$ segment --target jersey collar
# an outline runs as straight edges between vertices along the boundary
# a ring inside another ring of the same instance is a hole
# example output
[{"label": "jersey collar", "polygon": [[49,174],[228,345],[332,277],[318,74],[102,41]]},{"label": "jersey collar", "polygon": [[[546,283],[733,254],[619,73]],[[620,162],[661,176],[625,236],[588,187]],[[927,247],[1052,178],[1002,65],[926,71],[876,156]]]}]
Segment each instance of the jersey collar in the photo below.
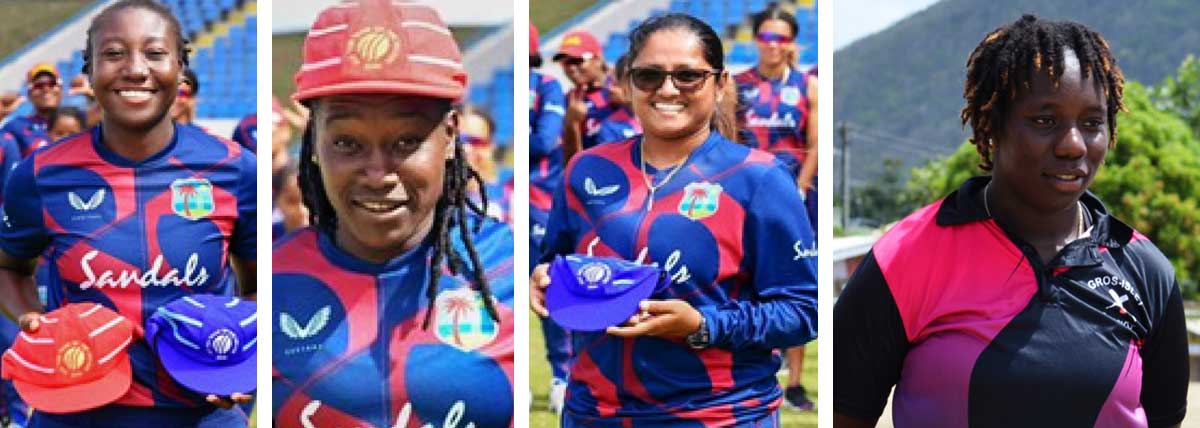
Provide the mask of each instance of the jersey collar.
[{"label": "jersey collar", "polygon": [[140,161],[135,161],[119,154],[107,147],[103,142],[102,137],[103,134],[100,123],[96,125],[90,130],[93,147],[97,154],[106,161],[114,165],[124,167],[137,167],[151,164],[159,160],[164,158],[174,150],[183,130],[179,124],[173,123],[174,128],[172,137],[168,144],[156,153]]},{"label": "jersey collar", "polygon": [[[983,205],[981,195],[991,178],[989,175],[970,178],[941,202],[936,215],[936,223],[940,226],[953,226],[992,219]],[[1129,243],[1133,236],[1133,229],[1112,215],[1100,199],[1089,191],[1085,191],[1081,199],[1088,214],[1093,220],[1089,235],[1096,244],[1110,248],[1118,248]]]},{"label": "jersey collar", "polygon": [[[416,247],[394,258],[383,263],[375,263],[353,255],[339,247],[330,233],[323,230],[318,230],[318,245],[323,255],[333,264],[344,269],[355,272],[373,275],[377,275],[400,270],[407,266],[425,266],[431,249],[432,239],[427,239]],[[424,272],[425,268],[419,271]]]}]

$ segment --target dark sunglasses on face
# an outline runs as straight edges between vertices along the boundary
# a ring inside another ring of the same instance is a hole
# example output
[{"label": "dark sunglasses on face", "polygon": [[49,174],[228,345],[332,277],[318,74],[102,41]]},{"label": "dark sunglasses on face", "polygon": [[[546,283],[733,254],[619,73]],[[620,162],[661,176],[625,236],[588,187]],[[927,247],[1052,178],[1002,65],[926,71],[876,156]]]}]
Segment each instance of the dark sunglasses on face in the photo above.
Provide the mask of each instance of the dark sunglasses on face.
[{"label": "dark sunglasses on face", "polygon": [[567,57],[560,61],[564,67],[567,66],[580,66],[586,61],[584,58],[576,57]]},{"label": "dark sunglasses on face", "polygon": [[764,31],[756,34],[756,41],[763,43],[770,43],[774,42],[779,43],[790,43],[793,39],[792,37],[781,34],[768,31]]},{"label": "dark sunglasses on face", "polygon": [[178,90],[177,95],[178,98],[188,99],[192,97],[192,95],[189,90],[183,89],[182,88]]},{"label": "dark sunglasses on face", "polygon": [[52,89],[58,86],[58,83],[54,81],[50,81],[36,81],[30,84],[30,89],[35,90],[43,90]]},{"label": "dark sunglasses on face", "polygon": [[709,75],[720,75],[720,70],[702,70],[688,69],[669,71],[651,68],[631,68],[628,73],[633,85],[640,90],[647,92],[657,91],[664,83],[667,77],[671,78],[673,85],[682,92],[696,91],[702,88]]}]

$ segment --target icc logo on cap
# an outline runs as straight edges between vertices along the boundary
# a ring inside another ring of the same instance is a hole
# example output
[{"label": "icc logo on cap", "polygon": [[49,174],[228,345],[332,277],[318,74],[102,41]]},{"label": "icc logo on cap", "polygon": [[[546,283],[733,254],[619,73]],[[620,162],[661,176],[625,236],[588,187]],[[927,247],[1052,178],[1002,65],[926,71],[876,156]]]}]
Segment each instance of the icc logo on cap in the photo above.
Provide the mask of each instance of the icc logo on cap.
[{"label": "icc logo on cap", "polygon": [[598,287],[605,283],[609,282],[612,276],[612,272],[608,265],[600,262],[592,262],[583,266],[576,274],[579,283],[584,285],[589,289],[593,289]]},{"label": "icc logo on cap", "polygon": [[353,34],[348,42],[347,56],[351,63],[358,65],[367,70],[377,70],[388,64],[392,63],[398,56],[400,48],[400,40],[397,34],[388,28],[377,26],[372,26],[360,30]]},{"label": "icc logo on cap", "polygon": [[89,371],[91,368],[93,360],[90,348],[82,342],[77,340],[73,340],[68,342],[58,349],[57,364],[58,371],[72,378],[78,377]]},{"label": "icc logo on cap", "polygon": [[213,212],[215,206],[212,191],[213,186],[207,179],[199,178],[189,178],[174,180],[170,186],[172,194],[172,209],[175,214],[190,220],[195,220],[207,217]]},{"label": "icc logo on cap", "polygon": [[218,360],[225,360],[238,348],[238,339],[236,334],[231,330],[222,328],[217,330],[210,334],[206,342],[208,353]]}]

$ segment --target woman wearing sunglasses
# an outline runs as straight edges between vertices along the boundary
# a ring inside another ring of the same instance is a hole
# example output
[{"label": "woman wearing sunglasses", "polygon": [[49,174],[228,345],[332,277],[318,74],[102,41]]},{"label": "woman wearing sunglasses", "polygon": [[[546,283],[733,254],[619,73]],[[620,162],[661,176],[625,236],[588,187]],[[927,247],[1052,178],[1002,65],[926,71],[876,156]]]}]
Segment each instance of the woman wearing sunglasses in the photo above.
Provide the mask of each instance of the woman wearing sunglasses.
[{"label": "woman wearing sunglasses", "polygon": [[816,144],[808,144],[816,141],[815,120],[810,121],[810,93],[815,92],[815,79],[793,68],[797,47],[794,42],[798,27],[795,17],[782,9],[774,7],[751,16],[760,60],[756,66],[736,75],[735,80],[743,102],[747,103],[744,121],[755,141],[750,142],[753,146],[776,155],[787,167],[802,192],[815,191],[815,177],[817,165]]},{"label": "woman wearing sunglasses", "polygon": [[[735,143],[717,133],[713,126],[726,77],[720,38],[707,24],[687,15],[669,14],[649,19],[632,32],[627,76],[619,82],[629,93],[633,111],[644,126],[643,136],[596,146],[571,159],[554,200],[543,262],[560,254],[587,253],[636,261],[643,252],[645,263],[657,263],[671,280],[669,285],[641,304],[641,314],[603,332],[572,332],[574,354],[562,426],[776,426],[782,392],[774,376],[781,362],[771,349],[798,345],[816,336],[816,273],[812,234],[794,183],[770,155]],[[550,284],[545,263],[536,267],[531,279],[531,305],[541,316],[548,316],[544,303],[547,288],[567,284]]]}]

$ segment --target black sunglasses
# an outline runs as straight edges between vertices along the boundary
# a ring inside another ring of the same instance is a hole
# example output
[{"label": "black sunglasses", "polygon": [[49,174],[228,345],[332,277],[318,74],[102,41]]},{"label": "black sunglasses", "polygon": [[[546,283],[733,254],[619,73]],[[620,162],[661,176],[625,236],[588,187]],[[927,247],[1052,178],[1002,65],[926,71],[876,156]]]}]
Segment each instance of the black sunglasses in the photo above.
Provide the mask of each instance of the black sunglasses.
[{"label": "black sunglasses", "polygon": [[703,70],[687,69],[672,71],[650,68],[631,68],[629,74],[632,84],[640,90],[647,92],[657,91],[663,84],[669,75],[674,86],[680,91],[687,92],[699,90],[703,87],[709,75],[719,75],[721,70]]}]

